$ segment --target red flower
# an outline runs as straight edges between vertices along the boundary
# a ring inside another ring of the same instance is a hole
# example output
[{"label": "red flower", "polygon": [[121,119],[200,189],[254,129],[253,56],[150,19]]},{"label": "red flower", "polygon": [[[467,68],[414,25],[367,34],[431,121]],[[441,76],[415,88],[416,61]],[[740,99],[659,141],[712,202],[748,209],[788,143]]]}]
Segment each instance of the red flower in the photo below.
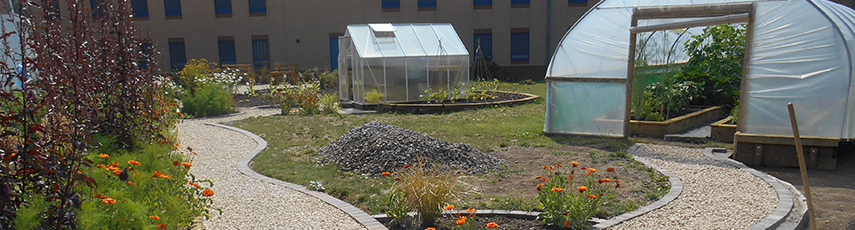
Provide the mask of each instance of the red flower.
[{"label": "red flower", "polygon": [[406,168],[413,167],[413,165],[412,164],[408,164],[403,167]]},{"label": "red flower", "polygon": [[138,166],[142,164],[141,163],[137,161],[133,160],[129,160],[128,162],[129,164],[138,165]]},{"label": "red flower", "polygon": [[190,168],[193,166],[191,163],[187,162],[182,162],[181,165],[183,165],[185,167],[189,169]]},{"label": "red flower", "polygon": [[571,175],[572,176],[568,176],[568,179],[573,179],[575,178]]},{"label": "red flower", "polygon": [[541,179],[542,177],[543,176],[538,176],[534,179]]},{"label": "red flower", "polygon": [[555,167],[562,167],[563,165],[559,163],[560,164],[556,164]]},{"label": "red flower", "polygon": [[205,189],[202,194],[203,194],[203,196],[209,197],[214,195],[214,192],[213,191],[209,189]]},{"label": "red flower", "polygon": [[586,197],[593,199],[597,199],[597,196],[593,195],[594,194],[590,194]]},{"label": "red flower", "polygon": [[584,170],[588,169],[586,168],[588,167],[584,167],[584,166],[579,169]]},{"label": "red flower", "polygon": [[536,188],[539,192],[540,191],[542,186],[544,186],[544,184],[540,183],[542,184],[538,184]]},{"label": "red flower", "polygon": [[569,228],[570,226],[570,221],[569,220],[565,220],[564,225],[564,226]]},{"label": "red flower", "polygon": [[607,172],[615,172],[615,169],[613,168],[607,168]]},{"label": "red flower", "polygon": [[160,220],[161,218],[157,216],[156,216],[152,215],[154,216],[149,216],[150,218],[156,220]]},{"label": "red flower", "polygon": [[547,182],[550,180],[547,178],[543,178],[542,177],[541,182]]},{"label": "red flower", "polygon": [[200,185],[197,184],[192,182],[189,182],[188,184],[197,188],[200,188]]},{"label": "red flower", "polygon": [[180,165],[181,164],[180,161],[173,161],[173,165],[176,166]]},{"label": "red flower", "polygon": [[167,229],[167,227],[164,223],[160,223],[156,225],[156,228],[161,229]]}]

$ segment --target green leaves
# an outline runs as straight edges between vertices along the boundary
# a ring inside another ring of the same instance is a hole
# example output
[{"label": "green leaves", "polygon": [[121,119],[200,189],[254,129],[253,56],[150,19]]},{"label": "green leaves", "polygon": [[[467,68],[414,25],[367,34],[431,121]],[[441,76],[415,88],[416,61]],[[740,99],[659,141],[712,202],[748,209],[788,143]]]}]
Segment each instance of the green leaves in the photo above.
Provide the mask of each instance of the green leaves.
[{"label": "green leaves", "polygon": [[745,51],[746,30],[744,25],[725,25],[706,27],[703,34],[693,35],[691,40],[685,43],[687,51],[691,57],[677,77],[681,81],[691,81],[700,83],[698,97],[692,100],[692,104],[707,105],[729,105],[734,104],[739,95]]}]

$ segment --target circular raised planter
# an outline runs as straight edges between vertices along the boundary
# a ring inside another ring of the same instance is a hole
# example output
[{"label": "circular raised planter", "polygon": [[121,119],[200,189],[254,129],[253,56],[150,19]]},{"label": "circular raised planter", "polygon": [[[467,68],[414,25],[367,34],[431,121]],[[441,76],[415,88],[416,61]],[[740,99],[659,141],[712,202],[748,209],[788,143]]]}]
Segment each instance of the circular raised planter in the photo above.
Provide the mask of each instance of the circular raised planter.
[{"label": "circular raised planter", "polygon": [[496,93],[520,95],[523,98],[517,99],[500,101],[471,103],[459,102],[452,103],[449,101],[444,101],[440,103],[434,103],[430,104],[423,101],[416,101],[392,103],[378,103],[376,108],[378,112],[399,112],[419,114],[430,113],[434,113],[451,112],[482,108],[498,106],[509,106],[527,103],[539,98],[539,96],[525,93],[500,91]]}]

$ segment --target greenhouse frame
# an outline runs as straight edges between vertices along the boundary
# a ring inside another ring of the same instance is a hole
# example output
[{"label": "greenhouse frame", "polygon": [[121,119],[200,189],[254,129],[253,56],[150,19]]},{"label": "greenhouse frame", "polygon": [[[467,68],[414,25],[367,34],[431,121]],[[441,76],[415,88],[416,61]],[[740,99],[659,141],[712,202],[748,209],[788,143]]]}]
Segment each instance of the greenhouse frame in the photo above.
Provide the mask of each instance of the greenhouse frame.
[{"label": "greenhouse frame", "polygon": [[636,35],[643,32],[727,24],[745,24],[747,29],[746,50],[739,106],[737,133],[780,135],[793,135],[786,105],[792,102],[799,117],[799,128],[802,136],[824,137],[852,141],[855,136],[855,82],[853,82],[855,61],[855,10],[833,2],[822,0],[775,0],[759,1],[705,0],[603,0],[590,9],[565,35],[553,55],[546,74],[547,88],[545,133],[621,137],[629,137],[630,102]]},{"label": "greenhouse frame", "polygon": [[339,37],[339,99],[344,103],[352,103],[359,105],[395,102],[416,101],[427,92],[446,91],[450,96],[463,95],[469,87],[469,53],[451,24],[441,23],[397,24],[383,23],[385,24],[365,24],[349,25],[344,36]]}]

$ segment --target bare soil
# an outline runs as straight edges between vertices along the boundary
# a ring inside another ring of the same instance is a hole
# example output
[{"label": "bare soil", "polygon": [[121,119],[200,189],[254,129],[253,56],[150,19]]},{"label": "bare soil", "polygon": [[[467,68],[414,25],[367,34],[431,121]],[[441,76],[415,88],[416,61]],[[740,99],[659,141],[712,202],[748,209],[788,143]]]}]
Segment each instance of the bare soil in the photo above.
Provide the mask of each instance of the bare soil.
[{"label": "bare soil", "polygon": [[[818,229],[836,229],[855,230],[855,155],[849,152],[848,156],[841,156],[841,161],[836,170],[808,170],[808,180],[813,197],[813,205],[815,212]],[[804,193],[803,185],[799,168],[763,166],[757,169],[792,184]]]}]

